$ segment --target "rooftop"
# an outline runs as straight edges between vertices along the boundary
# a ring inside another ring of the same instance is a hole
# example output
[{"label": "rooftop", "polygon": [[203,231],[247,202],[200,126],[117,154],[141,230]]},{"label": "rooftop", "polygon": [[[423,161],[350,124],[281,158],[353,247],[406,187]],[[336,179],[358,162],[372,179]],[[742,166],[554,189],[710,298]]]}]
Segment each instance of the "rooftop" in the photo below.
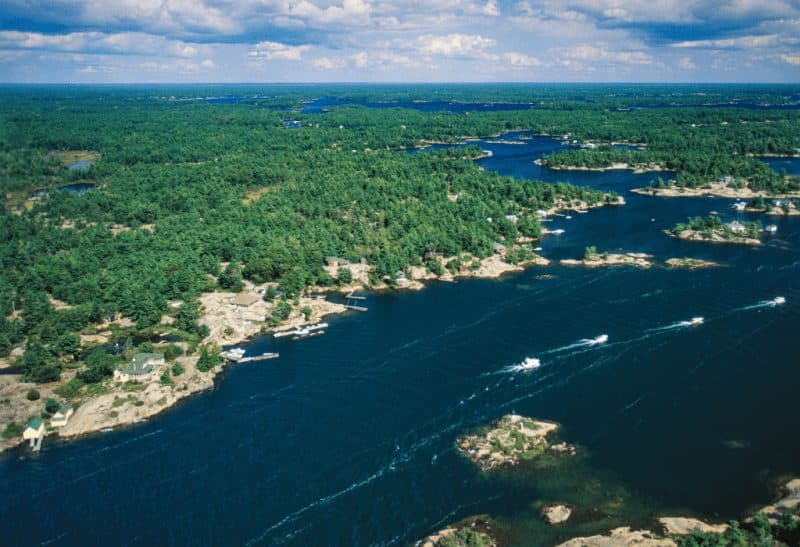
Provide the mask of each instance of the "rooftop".
[{"label": "rooftop", "polygon": [[235,305],[248,307],[252,305],[261,299],[260,295],[253,293],[240,293],[230,301]]},{"label": "rooftop", "polygon": [[36,430],[38,430],[43,424],[42,420],[39,418],[33,418],[28,422],[27,427]]}]

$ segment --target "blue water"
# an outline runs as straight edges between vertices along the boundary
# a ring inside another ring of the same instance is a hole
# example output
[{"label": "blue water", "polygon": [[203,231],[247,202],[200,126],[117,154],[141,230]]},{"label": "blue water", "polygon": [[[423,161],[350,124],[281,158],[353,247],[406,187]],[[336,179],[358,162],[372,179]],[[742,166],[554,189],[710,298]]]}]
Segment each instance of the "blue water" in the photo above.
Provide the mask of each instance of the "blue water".
[{"label": "blue water", "polygon": [[[800,441],[792,432],[792,418],[800,413],[796,337],[800,322],[800,222],[796,217],[774,218],[780,230],[760,248],[679,241],[660,232],[687,217],[717,210],[726,218],[759,218],[732,213],[731,200],[715,198],[661,199],[627,193],[652,177],[628,172],[553,172],[532,164],[535,158],[562,145],[551,138],[533,137],[521,144],[473,143],[494,153],[479,164],[507,175],[565,181],[620,192],[629,204],[554,219],[547,228],[564,228],[564,235],[544,238],[542,254],[553,259],[581,256],[587,244],[602,250],[648,251],[657,257],[690,256],[721,261],[726,267],[699,271],[608,269],[533,268],[501,279],[434,283],[426,290],[369,295],[369,311],[331,318],[327,335],[297,342],[257,338],[248,351],[278,350],[281,359],[229,367],[214,390],[193,397],[148,423],[66,444],[48,439],[39,455],[18,451],[0,457],[0,544],[105,545],[193,544],[198,545],[404,545],[462,517],[486,512],[497,518],[510,544],[540,545],[582,530],[579,523],[554,530],[538,527],[532,501],[572,501],[591,483],[586,474],[602,478],[601,494],[621,487],[633,514],[678,510],[721,519],[739,516],[751,505],[769,501],[769,481],[779,475],[800,473]],[[453,450],[456,436],[511,411],[563,423],[562,438],[579,445],[585,460],[561,471],[481,474]],[[529,356],[540,358],[543,366],[530,374],[509,374],[503,370]],[[594,348],[574,344],[605,333],[610,342]],[[700,315],[706,324],[689,328],[676,323]],[[781,294],[788,299],[785,306],[771,307],[764,302]],[[513,142],[530,135],[509,134],[501,138]]]},{"label": "blue water", "polygon": [[333,97],[322,97],[306,102],[300,112],[304,114],[321,113],[336,107],[351,105],[382,109],[391,108],[402,108],[413,109],[425,112],[437,112],[444,111],[453,113],[478,112],[490,112],[531,109],[535,106],[530,103],[461,102],[453,101],[371,101],[342,99]]}]

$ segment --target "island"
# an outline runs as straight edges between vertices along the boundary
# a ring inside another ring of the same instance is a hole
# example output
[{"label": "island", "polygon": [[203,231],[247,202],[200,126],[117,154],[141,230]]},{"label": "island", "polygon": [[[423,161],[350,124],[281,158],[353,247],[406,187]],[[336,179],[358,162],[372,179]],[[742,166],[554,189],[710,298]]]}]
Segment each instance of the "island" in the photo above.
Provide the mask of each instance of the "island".
[{"label": "island", "polygon": [[675,257],[665,260],[665,264],[672,269],[691,269],[689,270],[717,267],[721,266],[719,262],[689,257]]},{"label": "island", "polygon": [[610,266],[632,266],[640,268],[650,268],[653,264],[651,260],[653,256],[648,254],[635,252],[621,253],[614,253],[598,252],[595,246],[590,246],[585,249],[584,255],[582,259],[561,259],[560,264],[567,266],[581,266],[591,268]]},{"label": "island", "polygon": [[743,199],[772,198],[779,199],[800,198],[800,190],[796,189],[796,184],[771,188],[762,188],[743,182],[736,184],[716,181],[691,186],[685,185],[679,185],[673,182],[660,184],[656,183],[648,187],[630,189],[630,191],[637,194],[658,197],[697,197],[708,196]]},{"label": "island", "polygon": [[759,222],[745,222],[734,221],[724,224],[718,215],[712,214],[704,218],[700,217],[691,218],[687,223],[680,223],[665,232],[669,236],[685,240],[718,243],[740,244],[757,246],[762,244],[761,237],[763,230]]},{"label": "island", "polygon": [[776,199],[769,201],[762,196],[752,199],[748,202],[738,202],[733,205],[734,209],[751,213],[761,213],[774,216],[795,216],[800,215],[800,209],[795,201],[791,199]]},{"label": "island", "polygon": [[483,428],[472,434],[461,437],[456,442],[459,451],[482,470],[487,471],[503,466],[514,466],[525,460],[532,460],[548,452],[563,455],[574,455],[578,452],[575,447],[566,443],[551,444],[548,439],[559,428],[558,424],[512,414],[504,416],[489,427]]}]

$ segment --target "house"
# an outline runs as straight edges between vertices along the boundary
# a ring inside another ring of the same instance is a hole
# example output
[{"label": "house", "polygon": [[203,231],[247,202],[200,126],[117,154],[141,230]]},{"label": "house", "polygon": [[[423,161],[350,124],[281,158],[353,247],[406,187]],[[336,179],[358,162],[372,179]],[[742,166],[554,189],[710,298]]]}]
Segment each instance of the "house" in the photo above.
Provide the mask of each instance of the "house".
[{"label": "house", "polygon": [[23,432],[23,439],[30,441],[30,447],[37,451],[40,449],[42,440],[45,432],[45,427],[43,421],[39,418],[33,418],[28,422],[24,431]]},{"label": "house", "polygon": [[426,263],[427,262],[434,259],[441,259],[443,256],[443,254],[439,252],[431,251],[429,250],[424,253],[423,259]]},{"label": "house", "polygon": [[50,421],[50,425],[54,427],[62,427],[66,426],[69,419],[74,412],[73,406],[69,404],[65,404],[60,407],[52,417]]},{"label": "house", "polygon": [[348,265],[350,261],[334,256],[326,256],[324,260],[326,265],[329,266],[335,267]]},{"label": "house", "polygon": [[727,225],[730,230],[734,232],[740,233],[745,231],[746,229],[745,225],[739,221],[734,220]]},{"label": "house", "polygon": [[119,368],[114,371],[114,379],[122,382],[133,381],[144,382],[153,380],[157,377],[158,369],[157,367],[165,363],[164,355],[156,353],[139,353],[134,356],[130,364]]},{"label": "house", "polygon": [[506,254],[507,250],[506,246],[498,242],[494,242],[496,243],[493,243],[493,249],[496,254],[500,254],[501,255]]},{"label": "house", "polygon": [[540,217],[546,217],[550,214],[549,213],[547,210],[539,209],[537,210],[536,210],[535,214]]},{"label": "house", "polygon": [[231,304],[243,308],[248,308],[261,299],[259,295],[255,293],[247,293],[243,292],[238,294],[231,300]]},{"label": "house", "polygon": [[581,147],[581,148],[589,150],[593,150],[598,146],[594,143],[590,142],[585,142]]},{"label": "house", "polygon": [[517,223],[518,219],[518,216],[515,214],[508,214],[510,215],[505,215],[506,220],[508,220],[513,223]]}]

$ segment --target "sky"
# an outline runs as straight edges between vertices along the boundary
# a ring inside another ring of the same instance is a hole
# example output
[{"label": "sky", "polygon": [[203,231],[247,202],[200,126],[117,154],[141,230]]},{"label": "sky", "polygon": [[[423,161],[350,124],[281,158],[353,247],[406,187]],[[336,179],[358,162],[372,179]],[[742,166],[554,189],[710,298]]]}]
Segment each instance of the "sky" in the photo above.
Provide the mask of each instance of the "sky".
[{"label": "sky", "polygon": [[209,0],[1,0],[0,5],[0,82],[107,83],[160,82],[639,82],[800,82],[800,0]]}]

